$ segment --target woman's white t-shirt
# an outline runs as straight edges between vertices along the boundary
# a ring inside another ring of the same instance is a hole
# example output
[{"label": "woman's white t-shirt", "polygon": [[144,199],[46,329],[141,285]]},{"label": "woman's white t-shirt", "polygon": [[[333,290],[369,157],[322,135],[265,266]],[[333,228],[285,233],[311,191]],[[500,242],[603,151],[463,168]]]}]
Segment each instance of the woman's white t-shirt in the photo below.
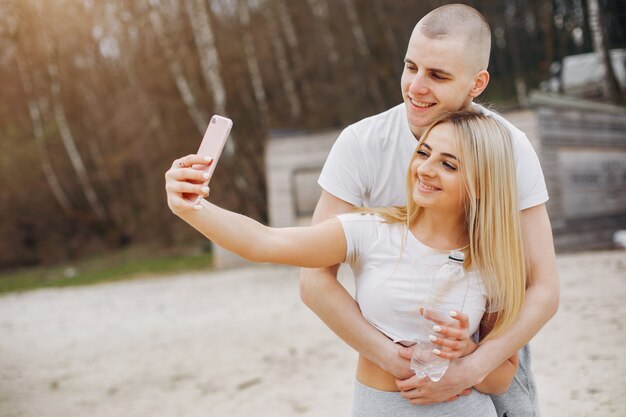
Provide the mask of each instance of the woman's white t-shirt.
[{"label": "woman's white t-shirt", "polygon": [[[380,216],[364,213],[350,213],[337,216],[343,227],[347,245],[346,263],[350,265],[354,273],[356,290],[355,298],[365,319],[371,324],[395,342],[408,342],[418,340],[420,333],[419,309],[422,305],[422,299],[428,294],[431,278],[447,260],[450,251],[435,250],[423,244],[401,223],[387,224]],[[469,316],[469,331],[471,335],[477,330],[487,305],[487,295],[481,276],[475,271],[466,272],[467,284],[453,288],[449,297],[459,300],[459,309]]]}]

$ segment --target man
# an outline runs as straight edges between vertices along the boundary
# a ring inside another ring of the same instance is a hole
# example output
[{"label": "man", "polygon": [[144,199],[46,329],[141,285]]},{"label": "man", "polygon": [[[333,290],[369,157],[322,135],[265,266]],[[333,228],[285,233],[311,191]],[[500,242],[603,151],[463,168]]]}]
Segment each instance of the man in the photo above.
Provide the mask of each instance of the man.
[{"label": "man", "polygon": [[[441,7],[431,12],[418,22],[409,41],[401,81],[403,103],[381,114],[365,119],[346,128],[335,143],[319,179],[323,191],[313,216],[314,224],[358,206],[387,206],[404,204],[406,168],[419,136],[435,117],[444,112],[457,110],[472,103],[485,89],[489,81],[488,65],[491,41],[489,26],[481,14],[469,6],[454,4]],[[523,308],[514,326],[502,335],[484,343],[472,354],[451,364],[444,378],[435,383],[417,378],[409,369],[410,349],[400,348],[379,332],[364,319],[356,302],[336,280],[337,269],[303,270],[301,276],[301,296],[304,302],[338,335],[372,363],[395,376],[397,385],[405,398],[416,405],[451,400],[468,393],[468,389],[483,380],[486,375],[519,350],[520,363],[517,377],[506,394],[493,397],[499,416],[539,416],[534,382],[530,369],[528,346],[524,346],[555,313],[558,306],[558,279],[550,224],[544,204],[548,199],[545,183],[537,157],[524,134],[505,121],[513,135],[522,135],[527,148],[515,155],[525,246],[529,263],[528,287]]]}]

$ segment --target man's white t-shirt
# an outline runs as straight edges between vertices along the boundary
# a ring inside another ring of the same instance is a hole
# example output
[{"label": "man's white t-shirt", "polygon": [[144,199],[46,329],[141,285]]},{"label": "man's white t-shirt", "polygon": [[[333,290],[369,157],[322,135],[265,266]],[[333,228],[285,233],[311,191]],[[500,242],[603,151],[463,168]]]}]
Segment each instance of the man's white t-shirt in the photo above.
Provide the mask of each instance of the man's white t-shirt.
[{"label": "man's white t-shirt", "polygon": [[[383,207],[395,205],[406,205],[406,182],[408,166],[418,143],[409,127],[404,102],[387,111],[360,121],[351,125],[344,129],[333,146],[318,180],[319,185],[326,191],[336,197],[358,207]],[[511,132],[520,205],[521,210],[545,203],[549,199],[542,170],[537,155],[525,134],[501,116],[477,104],[473,105],[483,112],[495,118],[508,128]]]}]

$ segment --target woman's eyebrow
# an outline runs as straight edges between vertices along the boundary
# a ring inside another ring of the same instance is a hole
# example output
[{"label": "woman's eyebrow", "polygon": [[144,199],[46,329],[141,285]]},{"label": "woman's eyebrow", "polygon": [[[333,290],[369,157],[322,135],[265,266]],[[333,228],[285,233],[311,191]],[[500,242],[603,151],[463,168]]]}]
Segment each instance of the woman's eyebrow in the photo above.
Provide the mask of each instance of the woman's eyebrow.
[{"label": "woman's eyebrow", "polygon": [[[441,153],[441,155],[454,159],[458,161],[459,160],[455,155],[448,153]],[[432,152],[432,148],[426,143],[423,143],[420,145],[426,148]]]}]

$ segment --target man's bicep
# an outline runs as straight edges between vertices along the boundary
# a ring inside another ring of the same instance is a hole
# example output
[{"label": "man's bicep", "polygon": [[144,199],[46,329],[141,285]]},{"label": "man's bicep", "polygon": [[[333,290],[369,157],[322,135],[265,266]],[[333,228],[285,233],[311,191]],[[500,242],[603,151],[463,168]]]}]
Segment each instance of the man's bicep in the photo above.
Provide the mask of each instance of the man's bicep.
[{"label": "man's bicep", "polygon": [[314,225],[334,216],[352,211],[355,207],[351,204],[338,198],[324,190],[322,192],[315,209],[312,219],[311,224]]}]

